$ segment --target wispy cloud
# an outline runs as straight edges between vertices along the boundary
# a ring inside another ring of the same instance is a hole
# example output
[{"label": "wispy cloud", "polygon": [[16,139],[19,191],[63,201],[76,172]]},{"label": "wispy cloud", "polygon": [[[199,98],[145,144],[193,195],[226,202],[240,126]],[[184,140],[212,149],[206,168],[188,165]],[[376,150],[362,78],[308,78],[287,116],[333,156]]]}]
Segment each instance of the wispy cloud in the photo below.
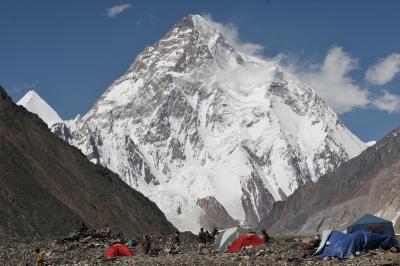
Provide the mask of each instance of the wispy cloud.
[{"label": "wispy cloud", "polygon": [[[366,108],[382,110],[391,113],[400,112],[400,95],[393,94],[386,90],[371,92],[351,77],[351,72],[358,68],[358,59],[353,57],[341,47],[335,46],[328,50],[323,61],[319,64],[306,64],[302,61],[298,60],[295,55],[282,52],[273,58],[265,58],[262,54],[263,46],[255,43],[244,42],[239,38],[238,29],[233,23],[224,24],[213,21],[209,15],[203,15],[207,22],[224,36],[227,42],[237,50],[244,53],[249,54],[265,62],[267,64],[261,64],[257,67],[253,66],[249,67],[244,67],[231,71],[224,71],[218,74],[219,78],[218,82],[222,82],[229,88],[229,83],[233,83],[232,88],[242,87],[244,89],[261,84],[271,76],[270,70],[272,65],[280,65],[287,71],[294,74],[299,78],[313,87],[317,92],[327,103],[331,107],[337,112],[342,114],[360,108]],[[400,58],[400,54],[392,54],[369,69],[372,74],[372,70],[375,78],[383,84],[394,77],[400,71],[398,61]]]},{"label": "wispy cloud", "polygon": [[132,8],[132,5],[130,4],[122,4],[120,5],[116,5],[111,7],[107,9],[107,16],[111,18],[112,18],[131,8]]},{"label": "wispy cloud", "polygon": [[26,82],[12,86],[10,90],[10,92],[17,93],[19,93],[27,91],[31,89],[36,89],[40,82],[39,80],[35,80],[31,82]]},{"label": "wispy cloud", "polygon": [[[358,67],[357,59],[353,58],[348,54],[344,52],[342,47],[334,47],[328,51],[322,64],[321,65],[313,66],[301,70],[297,70],[297,74],[305,81],[314,87],[320,96],[325,99],[332,108],[339,113],[344,113],[349,112],[357,108],[371,108],[385,111],[391,113],[400,112],[400,95],[392,94],[386,90],[373,94],[366,89],[362,87],[350,76],[350,72]],[[378,66],[376,73],[381,73],[381,78],[386,72],[381,68],[388,63],[383,63],[382,66]],[[369,69],[374,69],[375,66]]]},{"label": "wispy cloud", "polygon": [[384,95],[373,100],[372,103],[375,108],[386,111],[390,113],[396,113],[400,112],[400,96],[398,95],[391,94],[391,93],[385,90],[384,91]]},{"label": "wispy cloud", "polygon": [[365,77],[367,81],[373,84],[378,85],[383,85],[391,81],[400,71],[400,53],[392,53],[385,58],[381,59],[367,70]]},{"label": "wispy cloud", "polygon": [[315,65],[299,71],[300,77],[315,88],[320,96],[325,99],[332,108],[339,113],[349,112],[355,108],[365,107],[369,104],[368,93],[367,91],[363,89],[350,77],[349,72],[357,68],[358,63],[356,59],[352,58],[349,54],[345,53],[341,47],[334,47],[328,51],[322,64],[320,65]]},{"label": "wispy cloud", "polygon": [[148,14],[147,17],[152,20],[157,20],[158,18],[158,17],[152,14]]},{"label": "wispy cloud", "polygon": [[230,44],[239,51],[252,55],[260,55],[264,48],[262,45],[248,42],[243,42],[239,37],[238,29],[235,24],[232,23],[224,24],[216,22],[212,19],[210,15],[203,15],[204,19],[205,18],[209,25],[210,25],[219,31],[225,38],[229,44]]}]

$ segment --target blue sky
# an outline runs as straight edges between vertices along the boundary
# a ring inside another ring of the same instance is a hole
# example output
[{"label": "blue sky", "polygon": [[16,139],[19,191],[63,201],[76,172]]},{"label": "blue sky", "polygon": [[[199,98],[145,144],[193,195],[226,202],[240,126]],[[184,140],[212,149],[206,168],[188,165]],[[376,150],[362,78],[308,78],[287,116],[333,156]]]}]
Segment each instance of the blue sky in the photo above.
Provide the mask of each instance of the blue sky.
[{"label": "blue sky", "polygon": [[[86,113],[111,82],[120,76],[144,47],[160,39],[175,23],[188,14],[209,14],[215,22],[235,24],[241,41],[258,44],[263,47],[262,56],[269,57],[284,54],[289,64],[294,65],[294,70],[317,85],[328,84],[329,89],[321,92],[340,114],[346,126],[363,140],[380,139],[390,130],[400,126],[400,44],[400,1],[373,1],[361,0],[357,1],[255,0],[250,1],[214,0],[191,1],[187,0],[101,1],[1,0],[0,5],[0,83],[16,102],[30,88],[34,88],[65,120]],[[113,14],[109,13],[109,8],[119,6]],[[338,77],[331,77],[338,71]],[[347,97],[348,90],[353,92]]]}]

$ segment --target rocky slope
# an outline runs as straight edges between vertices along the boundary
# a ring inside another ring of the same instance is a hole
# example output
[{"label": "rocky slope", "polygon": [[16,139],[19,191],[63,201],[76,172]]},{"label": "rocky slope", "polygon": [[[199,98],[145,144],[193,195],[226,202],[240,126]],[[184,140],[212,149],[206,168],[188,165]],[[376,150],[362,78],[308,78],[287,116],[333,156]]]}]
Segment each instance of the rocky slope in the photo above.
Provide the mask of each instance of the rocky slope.
[{"label": "rocky slope", "polygon": [[13,103],[1,86],[0,88],[0,236],[55,236],[65,234],[78,226],[78,222],[85,221],[91,227],[95,229],[103,228],[107,223],[114,228],[119,227],[126,233],[159,232],[170,232],[175,229],[166,219],[164,215],[155,204],[138,192],[126,185],[118,176],[102,166],[93,164],[77,149],[62,141],[51,132],[43,121],[36,115],[29,112],[24,108]]},{"label": "rocky slope", "polygon": [[102,164],[120,175],[126,183],[142,192],[156,203],[174,225],[183,230],[198,230],[199,225],[224,227],[238,222],[249,225],[257,225],[261,217],[269,213],[274,201],[284,199],[301,185],[334,169],[343,162],[359,154],[367,146],[345,128],[338,117],[316,93],[313,89],[283,70],[275,61],[256,58],[243,52],[227,41],[217,26],[199,15],[185,17],[158,42],[145,48],[123,76],[113,83],[85,116],[54,125],[52,130],[67,142],[79,148],[94,162]]},{"label": "rocky slope", "polygon": [[258,229],[266,228],[273,233],[288,234],[313,234],[327,228],[336,228],[341,229],[366,213],[372,213],[392,221],[396,231],[400,232],[400,129],[395,129],[383,139],[367,149],[358,156],[342,164],[338,169],[321,177],[317,183],[308,183],[297,190],[284,202],[279,202],[275,204],[270,215],[264,217]]}]

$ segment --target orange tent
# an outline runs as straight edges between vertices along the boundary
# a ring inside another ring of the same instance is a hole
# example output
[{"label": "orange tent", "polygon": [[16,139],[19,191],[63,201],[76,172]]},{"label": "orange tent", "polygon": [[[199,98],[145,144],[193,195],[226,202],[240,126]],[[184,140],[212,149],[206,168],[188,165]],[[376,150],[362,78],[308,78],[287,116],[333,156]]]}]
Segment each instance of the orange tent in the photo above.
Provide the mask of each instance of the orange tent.
[{"label": "orange tent", "polygon": [[264,240],[254,234],[244,234],[240,236],[228,247],[228,253],[235,253],[239,252],[242,247],[247,246],[255,246],[264,244]]},{"label": "orange tent", "polygon": [[134,255],[132,251],[126,246],[122,244],[115,244],[111,246],[110,246],[108,250],[106,251],[105,256],[107,258],[115,258],[121,256],[132,256]]}]

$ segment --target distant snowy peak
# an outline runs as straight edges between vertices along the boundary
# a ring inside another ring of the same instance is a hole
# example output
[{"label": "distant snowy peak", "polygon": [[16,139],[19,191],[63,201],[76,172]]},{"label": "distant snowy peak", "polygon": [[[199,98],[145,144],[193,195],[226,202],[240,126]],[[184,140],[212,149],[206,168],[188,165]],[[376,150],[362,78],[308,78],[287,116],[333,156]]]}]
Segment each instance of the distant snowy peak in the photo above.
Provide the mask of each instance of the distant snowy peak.
[{"label": "distant snowy peak", "polygon": [[366,143],[367,147],[370,147],[376,144],[376,141],[374,140],[372,141],[370,141]]},{"label": "distant snowy peak", "polygon": [[19,105],[23,106],[29,111],[36,114],[50,127],[54,124],[62,121],[61,117],[57,114],[57,112],[42,99],[34,90],[29,90],[25,95],[25,96],[20,99],[17,103]]}]

